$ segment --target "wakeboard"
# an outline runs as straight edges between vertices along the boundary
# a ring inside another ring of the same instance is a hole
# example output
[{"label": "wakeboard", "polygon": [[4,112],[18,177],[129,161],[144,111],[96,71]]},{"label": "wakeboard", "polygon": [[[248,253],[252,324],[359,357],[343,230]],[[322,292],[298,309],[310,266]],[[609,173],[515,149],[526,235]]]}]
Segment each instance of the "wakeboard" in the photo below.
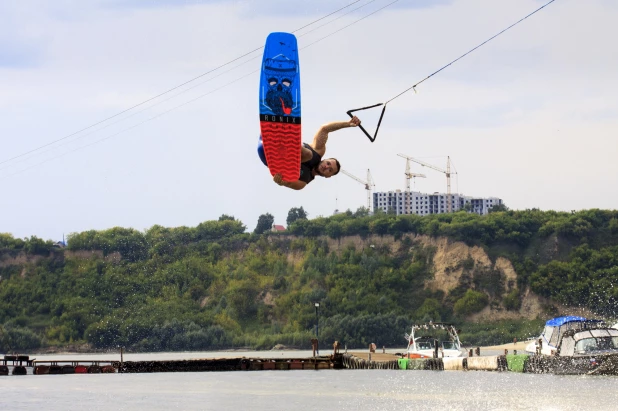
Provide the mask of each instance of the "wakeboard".
[{"label": "wakeboard", "polygon": [[301,111],[299,57],[296,37],[291,33],[273,32],[267,37],[262,60],[259,96],[260,126],[264,150],[268,167],[272,176],[280,173],[285,181],[295,181],[299,179],[300,171],[301,147]]}]

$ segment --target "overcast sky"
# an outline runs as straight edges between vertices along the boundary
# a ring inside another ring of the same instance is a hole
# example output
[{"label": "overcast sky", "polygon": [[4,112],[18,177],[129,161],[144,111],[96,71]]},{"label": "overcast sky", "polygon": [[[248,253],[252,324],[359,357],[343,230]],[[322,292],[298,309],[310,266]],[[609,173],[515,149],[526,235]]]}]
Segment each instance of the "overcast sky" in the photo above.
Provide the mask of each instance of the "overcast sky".
[{"label": "overcast sky", "polygon": [[[269,32],[292,32],[355,0],[302,1],[298,0],[223,1],[177,0],[24,0],[0,2],[0,232],[59,240],[63,234],[122,226],[144,230],[156,224],[170,227],[189,226],[227,214],[237,217],[252,231],[260,214],[272,213],[277,224],[284,224],[289,208],[303,206],[310,218],[367,205],[365,186],[342,174],[327,180],[318,178],[300,192],[277,186],[255,154],[259,132],[258,91],[261,49]],[[617,126],[618,122],[618,2],[611,0],[558,0],[417,87],[389,104],[377,139],[373,144],[357,129],[344,129],[330,135],[326,155],[337,157],[347,171],[365,180],[369,168],[378,191],[405,190],[405,160],[396,155],[400,152],[444,168],[449,155],[458,173],[452,191],[472,196],[499,197],[512,209],[574,210],[594,208],[615,209],[618,202]],[[401,0],[359,21],[393,0],[361,0],[338,13],[296,32],[300,49],[303,139],[309,143],[320,124],[347,119],[346,110],[384,102],[547,2],[530,0]],[[446,175],[412,164],[412,172],[427,174],[411,184],[416,192],[446,192]],[[364,125],[374,130],[379,110],[359,113]],[[122,114],[118,114],[177,86],[181,87]],[[204,74],[243,55],[247,55],[209,74]]]}]

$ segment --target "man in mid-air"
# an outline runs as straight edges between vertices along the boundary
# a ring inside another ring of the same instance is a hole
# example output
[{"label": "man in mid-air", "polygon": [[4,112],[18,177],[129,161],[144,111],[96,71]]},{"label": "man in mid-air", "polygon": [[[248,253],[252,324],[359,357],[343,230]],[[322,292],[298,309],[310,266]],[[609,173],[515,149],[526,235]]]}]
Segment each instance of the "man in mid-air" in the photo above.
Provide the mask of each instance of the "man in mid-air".
[{"label": "man in mid-air", "polygon": [[[334,158],[322,159],[326,150],[326,144],[330,132],[336,131],[348,127],[355,127],[360,124],[360,120],[355,116],[348,121],[338,122],[334,122],[323,125],[316,134],[311,144],[303,144],[301,151],[300,175],[298,180],[290,182],[283,181],[281,174],[277,174],[273,176],[273,181],[279,185],[287,187],[296,190],[300,190],[304,188],[317,176],[328,178],[339,173],[341,167],[339,161]],[[263,155],[263,149],[260,144],[258,151],[263,162],[267,164]]]}]

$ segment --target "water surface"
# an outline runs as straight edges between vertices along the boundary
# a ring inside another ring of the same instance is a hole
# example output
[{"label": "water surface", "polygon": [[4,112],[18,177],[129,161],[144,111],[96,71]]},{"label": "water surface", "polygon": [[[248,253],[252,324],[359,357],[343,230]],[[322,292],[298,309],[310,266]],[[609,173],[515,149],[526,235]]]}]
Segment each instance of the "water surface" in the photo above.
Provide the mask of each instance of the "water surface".
[{"label": "water surface", "polygon": [[[170,410],[239,410],[437,410],[615,410],[618,403],[618,377],[533,375],[506,372],[379,370],[292,370],[288,371],[257,371],[127,374],[32,375],[0,377],[0,408],[10,410],[38,409],[55,410]],[[305,351],[269,352],[160,353],[125,355],[125,360],[158,360],[192,358],[253,357],[307,357],[312,353]],[[60,354],[52,356],[31,356],[40,359],[119,359],[119,354]]]}]

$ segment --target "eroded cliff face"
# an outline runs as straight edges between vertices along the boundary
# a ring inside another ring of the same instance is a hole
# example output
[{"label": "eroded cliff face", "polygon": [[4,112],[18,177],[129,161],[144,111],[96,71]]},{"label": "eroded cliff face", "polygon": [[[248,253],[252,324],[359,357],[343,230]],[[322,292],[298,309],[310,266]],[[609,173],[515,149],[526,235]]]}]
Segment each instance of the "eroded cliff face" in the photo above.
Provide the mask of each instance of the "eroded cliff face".
[{"label": "eroded cliff face", "polygon": [[38,255],[31,256],[23,252],[19,252],[19,253],[15,255],[5,254],[0,254],[0,268],[19,265],[23,265],[31,263],[34,264],[39,261],[45,258],[45,257]]},{"label": "eroded cliff face", "polygon": [[[520,290],[522,301],[520,309],[515,311],[505,309],[502,303],[502,298],[517,286],[517,274],[510,260],[500,256],[493,261],[484,249],[478,246],[469,246],[463,242],[450,240],[446,237],[432,237],[421,235],[408,234],[397,240],[392,235],[363,237],[353,236],[336,239],[322,236],[321,240],[327,242],[330,251],[340,252],[351,245],[357,250],[386,247],[393,253],[399,252],[401,247],[421,246],[432,250],[432,278],[425,281],[425,287],[434,291],[441,291],[446,295],[458,287],[470,287],[472,274],[481,275],[485,273],[500,274],[503,285],[500,295],[494,295],[489,305],[469,319],[475,321],[491,321],[503,319],[511,319],[547,317],[547,307],[551,306],[562,314],[588,315],[585,310],[564,307],[537,296],[528,289]],[[28,267],[46,257],[38,256],[29,256],[22,252],[13,256],[7,255],[0,256],[0,268],[10,266],[22,266],[21,276],[27,275]],[[74,251],[62,250],[64,258],[77,259],[104,258],[106,262],[117,263],[123,258],[118,252],[106,256],[100,251]],[[287,262],[301,267],[307,255],[303,252],[289,252]],[[294,236],[277,236],[268,240],[294,239]]]},{"label": "eroded cliff face", "polygon": [[114,252],[104,256],[103,251],[97,250],[83,250],[75,251],[63,250],[61,251],[52,251],[48,257],[40,255],[29,255],[22,251],[14,255],[8,254],[0,254],[0,268],[11,266],[22,265],[35,264],[40,261],[47,258],[57,258],[58,256],[66,258],[81,259],[88,259],[96,257],[103,259],[107,262],[118,262],[123,258],[119,252]]},{"label": "eroded cliff face", "polygon": [[[474,270],[500,272],[504,281],[504,289],[502,296],[508,294],[517,284],[517,274],[510,260],[499,256],[494,262],[482,247],[468,245],[460,241],[453,241],[446,237],[433,238],[428,236],[411,234],[403,237],[409,237],[413,244],[419,244],[433,249],[433,278],[426,281],[424,286],[434,291],[440,290],[447,294],[459,286],[462,282],[462,277]],[[522,303],[520,309],[515,311],[506,310],[498,299],[494,299],[493,303],[469,319],[477,321],[524,318],[533,319],[544,315],[549,302],[526,289],[522,291]],[[327,239],[330,250],[340,251],[351,245],[359,249],[382,246],[389,246],[392,252],[397,252],[404,243],[395,240],[393,236],[370,236],[364,239],[359,236],[341,238],[340,240]],[[563,310],[568,311],[565,307],[555,307]]]}]

